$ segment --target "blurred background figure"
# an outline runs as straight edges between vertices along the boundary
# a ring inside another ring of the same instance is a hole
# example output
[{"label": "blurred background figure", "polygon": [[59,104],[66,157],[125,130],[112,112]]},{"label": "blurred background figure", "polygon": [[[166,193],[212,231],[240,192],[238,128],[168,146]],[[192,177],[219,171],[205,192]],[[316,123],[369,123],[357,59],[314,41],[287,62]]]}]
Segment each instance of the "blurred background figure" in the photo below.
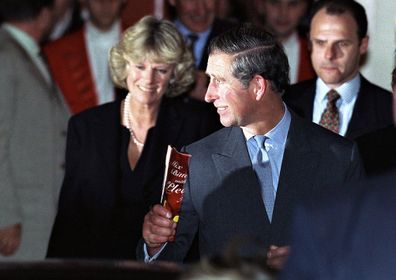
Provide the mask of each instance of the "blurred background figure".
[{"label": "blurred background figure", "polygon": [[394,171],[389,174],[372,179],[358,184],[350,184],[343,187],[353,191],[349,193],[333,193],[312,202],[300,201],[301,206],[297,210],[294,225],[291,232],[293,249],[280,280],[334,279],[341,280],[357,279],[361,280],[382,279],[393,279],[396,274],[396,267],[393,259],[396,254],[396,221],[394,217],[396,202],[396,172]]},{"label": "blurred background figure", "polygon": [[0,72],[0,216],[0,261],[9,260],[39,260],[44,258],[52,225],[54,220],[63,173],[63,162],[67,119],[69,114],[61,94],[52,80],[45,63],[41,55],[40,44],[49,34],[54,21],[54,0],[33,1],[29,0],[1,0],[0,5],[0,14],[4,21],[0,28],[0,58],[2,65]]},{"label": "blurred background figure", "polygon": [[314,78],[316,76],[311,63],[307,37],[307,22],[308,14],[313,0],[254,0],[254,4],[257,9],[260,22],[256,22],[265,28],[268,32],[272,33],[283,46],[289,62],[290,69],[289,76],[291,84],[302,81]]},{"label": "blurred background figure", "polygon": [[211,116],[211,120],[218,128],[222,127],[217,113],[214,107],[210,104],[205,103],[204,97],[208,86],[208,78],[205,73],[208,57],[207,51],[209,43],[214,37],[235,26],[235,22],[228,20],[220,19],[216,17],[216,10],[217,0],[198,0],[194,1],[178,0],[167,0],[170,16],[177,28],[183,36],[187,45],[189,46],[193,54],[196,69],[195,76],[195,82],[193,87],[186,95],[192,98],[189,102],[196,103],[205,109]]},{"label": "blurred background figure", "polygon": [[216,5],[216,17],[220,19],[227,20],[235,21],[236,23],[245,22],[248,20],[247,7],[250,3],[251,0],[245,1],[247,0],[217,0]]},{"label": "blurred background figure", "polygon": [[80,2],[76,0],[55,0],[55,18],[56,20],[54,26],[48,40],[52,41],[57,39],[80,28],[83,24],[84,20],[81,13],[80,6]]},{"label": "blurred background figure", "polygon": [[81,0],[84,8],[89,12],[89,18],[81,28],[74,32],[55,41],[48,44],[44,49],[50,67],[54,78],[57,82],[73,114],[94,106],[115,100],[115,98],[123,93],[117,92],[111,79],[108,67],[108,52],[111,47],[119,41],[122,32],[126,27],[120,20],[121,12],[126,0]]},{"label": "blurred background figure", "polygon": [[126,98],[88,110],[71,118],[69,125],[66,158],[66,173],[62,188],[57,217],[54,225],[48,250],[48,257],[57,258],[82,258],[135,259],[136,245],[141,236],[144,215],[152,204],[160,202],[165,165],[165,158],[168,144],[178,149],[209,134],[214,130],[208,116],[197,107],[181,98],[177,97],[189,89],[194,80],[194,68],[192,54],[184,43],[184,39],[171,22],[147,16],[125,31],[121,40],[110,52],[110,70],[115,83],[129,91]]},{"label": "blurred background figure", "polygon": [[197,68],[195,87],[189,94],[191,97],[204,102],[204,95],[205,95],[208,83],[208,79],[205,74],[208,57],[207,47],[212,38],[235,26],[234,22],[227,20],[220,19],[216,17],[216,10],[217,0],[198,0],[194,1],[178,0],[168,0],[171,11],[170,10],[171,17],[179,31],[181,32],[186,42],[190,47],[193,53],[195,62],[196,70]]},{"label": "blurred background figure", "polygon": [[220,255],[208,258],[204,258],[199,262],[187,268],[184,273],[180,276],[180,280],[276,280],[275,274],[262,264],[266,262],[262,259],[257,260],[253,259],[240,257],[229,258],[229,257]]}]

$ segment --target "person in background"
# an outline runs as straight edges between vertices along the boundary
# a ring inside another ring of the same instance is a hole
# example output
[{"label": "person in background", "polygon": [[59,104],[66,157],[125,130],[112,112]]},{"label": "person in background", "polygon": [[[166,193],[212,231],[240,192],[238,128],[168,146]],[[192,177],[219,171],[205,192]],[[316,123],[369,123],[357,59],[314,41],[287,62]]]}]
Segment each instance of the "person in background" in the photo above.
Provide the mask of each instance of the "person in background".
[{"label": "person in background", "polygon": [[97,105],[112,101],[119,97],[123,97],[123,93],[116,90],[110,76],[107,58],[109,49],[119,41],[122,32],[126,27],[120,20],[121,12],[126,0],[99,1],[95,0],[82,0],[83,6],[89,12],[89,17],[80,29],[70,34],[52,42],[44,47],[44,52],[49,64],[53,77],[57,82],[64,96],[71,111],[74,114]]},{"label": "person in background", "polygon": [[55,20],[56,18],[55,24],[50,34],[49,39],[51,42],[65,35],[75,31],[83,25],[84,21],[82,17],[79,5],[79,1],[75,0],[55,0]]},{"label": "person in background", "polygon": [[171,22],[166,20],[159,20],[151,16],[146,16],[125,31],[119,43],[111,48],[109,60],[111,74],[114,82],[128,90],[128,94],[124,100],[118,100],[83,112],[72,117],[69,123],[66,158],[66,172],[62,187],[58,211],[50,239],[47,258],[92,258],[115,259],[135,259],[136,245],[141,236],[143,217],[151,205],[160,201],[165,167],[165,160],[168,144],[178,149],[213,132],[207,114],[197,107],[178,96],[190,88],[194,80],[194,68],[192,54],[184,43],[184,39]]},{"label": "person in background", "polygon": [[[208,83],[208,79],[204,72],[206,68],[208,57],[207,49],[210,42],[214,37],[235,26],[235,22],[217,18],[215,13],[216,9],[217,0],[198,0],[194,1],[176,0],[167,0],[172,9],[173,19],[176,26],[181,33],[192,50],[194,57],[195,65],[197,70],[196,75],[195,87],[189,92],[189,96],[197,100],[204,101],[206,89]],[[213,118],[218,122],[218,117]]]},{"label": "person in background", "polygon": [[392,72],[392,77],[393,105],[393,124],[381,129],[369,133],[357,138],[356,140],[366,171],[367,175],[372,176],[384,173],[396,167],[396,127],[395,129],[396,121],[396,68],[394,68]]},{"label": "person in background", "polygon": [[280,98],[288,85],[288,61],[283,49],[272,35],[260,28],[247,24],[227,31],[212,40],[209,49],[209,57],[206,72],[211,79],[206,94],[206,101],[213,104],[217,109],[221,122],[225,127],[199,141],[187,146],[183,150],[191,155],[187,180],[185,187],[179,222],[173,222],[170,211],[160,205],[155,205],[145,216],[143,227],[143,239],[138,248],[138,258],[147,262],[161,260],[182,262],[197,232],[201,258],[221,253],[235,238],[251,238],[257,241],[257,246],[243,250],[242,255],[248,257],[261,250],[266,257],[266,264],[272,269],[281,269],[289,253],[289,228],[295,204],[304,197],[310,197],[315,192],[325,192],[329,187],[361,178],[364,172],[355,144],[323,128],[292,114]]},{"label": "person in background", "polygon": [[312,4],[313,0],[254,0],[254,4],[256,7],[258,12],[263,14],[261,20],[263,21],[262,25],[268,32],[272,33],[283,46],[289,61],[290,69],[289,76],[291,84],[315,78],[316,75],[311,63],[310,55],[306,31],[302,26],[303,19],[306,18]]},{"label": "person in background", "polygon": [[310,25],[310,39],[312,47],[311,57],[314,69],[319,78],[292,85],[283,98],[294,112],[337,133],[350,139],[355,139],[362,135],[392,124],[392,98],[391,93],[369,82],[359,72],[360,60],[367,51],[369,39],[367,35],[367,19],[364,7],[356,1],[330,0],[320,0],[313,6]]},{"label": "person in background", "polygon": [[0,222],[0,261],[11,260],[39,260],[44,259],[52,225],[55,217],[59,191],[64,171],[64,159],[66,126],[69,113],[61,94],[51,78],[49,71],[41,55],[40,43],[49,35],[54,19],[54,0],[33,1],[29,0],[1,0],[0,5],[0,15],[4,21],[0,28],[0,57],[2,64],[0,71]]}]

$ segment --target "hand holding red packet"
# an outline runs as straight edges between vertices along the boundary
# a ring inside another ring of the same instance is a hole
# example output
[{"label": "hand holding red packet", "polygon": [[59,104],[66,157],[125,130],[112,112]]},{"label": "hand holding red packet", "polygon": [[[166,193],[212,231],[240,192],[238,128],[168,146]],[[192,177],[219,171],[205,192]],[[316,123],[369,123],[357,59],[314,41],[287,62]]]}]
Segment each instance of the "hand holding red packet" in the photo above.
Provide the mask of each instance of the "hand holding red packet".
[{"label": "hand holding red packet", "polygon": [[184,190],[184,185],[187,179],[189,168],[189,160],[192,156],[189,154],[179,152],[174,148],[168,147],[166,159],[166,164],[161,202],[164,207],[171,211],[173,221],[178,222],[179,218],[179,214],[183,198]]}]

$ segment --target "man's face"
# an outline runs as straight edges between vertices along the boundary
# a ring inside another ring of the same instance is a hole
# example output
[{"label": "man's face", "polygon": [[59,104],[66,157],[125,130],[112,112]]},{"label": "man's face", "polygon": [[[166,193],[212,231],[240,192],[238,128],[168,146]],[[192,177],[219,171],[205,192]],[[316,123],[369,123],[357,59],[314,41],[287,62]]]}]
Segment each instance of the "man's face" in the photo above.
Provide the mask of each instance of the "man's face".
[{"label": "man's face", "polygon": [[213,23],[215,16],[215,4],[216,0],[169,0],[170,4],[176,8],[177,15],[180,20],[190,31],[195,32],[202,32],[207,30]]},{"label": "man's face", "polygon": [[210,82],[205,97],[205,101],[214,104],[220,117],[220,120],[223,125],[227,127],[232,126],[247,126],[253,121],[249,118],[253,117],[252,109],[255,102],[255,96],[249,87],[245,88],[241,82],[232,75],[231,70],[232,56],[224,53],[216,53],[209,56],[206,73],[210,78]]},{"label": "man's face", "polygon": [[122,7],[124,3],[124,0],[85,0],[85,7],[88,9],[91,22],[99,29],[105,31],[111,27],[115,21],[119,19]]},{"label": "man's face", "polygon": [[339,15],[329,15],[323,8],[314,16],[311,23],[310,38],[312,46],[312,50],[311,57],[313,66],[318,76],[331,88],[336,88],[353,78],[359,71],[360,56],[367,52],[368,42],[368,36],[359,41],[357,33],[357,24],[350,13],[346,13]]},{"label": "man's face", "polygon": [[281,41],[287,39],[296,29],[302,17],[306,13],[307,9],[307,0],[258,0],[263,1],[262,3],[265,13],[265,26],[269,32],[270,32]]}]

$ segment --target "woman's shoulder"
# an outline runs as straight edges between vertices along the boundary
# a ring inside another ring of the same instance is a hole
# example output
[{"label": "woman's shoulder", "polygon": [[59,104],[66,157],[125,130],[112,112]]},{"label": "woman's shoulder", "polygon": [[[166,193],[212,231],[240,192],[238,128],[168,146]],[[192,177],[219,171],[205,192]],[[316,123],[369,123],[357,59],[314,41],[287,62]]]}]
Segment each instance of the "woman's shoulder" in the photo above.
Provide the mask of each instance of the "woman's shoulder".
[{"label": "woman's shoulder", "polygon": [[107,103],[87,109],[71,117],[71,121],[77,122],[80,121],[92,121],[96,120],[100,121],[103,120],[107,120],[119,117],[120,107],[121,102],[118,100],[111,102]]}]

